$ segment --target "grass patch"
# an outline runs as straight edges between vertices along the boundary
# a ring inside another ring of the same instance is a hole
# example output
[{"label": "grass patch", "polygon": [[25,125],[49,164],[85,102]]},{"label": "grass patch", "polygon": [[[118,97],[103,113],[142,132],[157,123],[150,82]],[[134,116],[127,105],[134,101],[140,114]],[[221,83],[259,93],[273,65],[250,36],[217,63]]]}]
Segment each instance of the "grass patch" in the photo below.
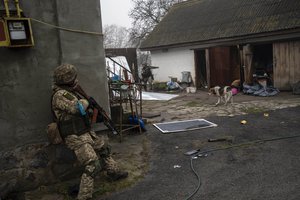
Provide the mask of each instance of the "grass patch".
[{"label": "grass patch", "polygon": [[[94,197],[100,197],[129,187],[135,184],[144,177],[145,173],[149,170],[149,161],[150,141],[145,137],[141,137],[133,139],[130,143],[129,140],[126,146],[127,152],[122,151],[122,152],[114,157],[119,164],[120,168],[128,171],[129,175],[127,178],[119,181],[113,182],[107,180],[105,173],[102,173],[98,180],[95,181]],[[132,141],[136,141],[133,144]],[[127,146],[129,144],[130,148]]]},{"label": "grass patch", "polygon": [[133,185],[144,177],[143,175],[138,175],[140,176],[136,176],[119,181],[113,182],[103,180],[95,181],[95,186],[94,190],[93,197],[101,197],[101,196],[109,194],[129,187]]},{"label": "grass patch", "polygon": [[166,82],[154,82],[152,86],[153,90],[156,91],[166,91],[167,89],[167,87]]},{"label": "grass patch", "polygon": [[248,114],[261,113],[266,111],[266,109],[257,107],[247,107],[249,108],[246,107],[244,108],[241,109],[241,110],[246,113]]},{"label": "grass patch", "polygon": [[201,105],[202,104],[196,101],[191,101],[187,103],[186,106],[189,107],[200,107]]},{"label": "grass patch", "polygon": [[[146,173],[149,169],[150,148],[151,144],[149,140],[145,136],[141,135],[133,136],[128,136],[121,144],[118,137],[110,138],[110,145],[114,145],[112,149],[117,153],[112,152],[114,158],[118,163],[120,169],[128,171],[129,175],[126,179],[121,180],[117,181],[110,181],[107,176],[105,171],[103,171],[95,178],[93,199],[97,199],[112,193],[132,186],[142,179],[143,179]],[[79,184],[81,174],[76,178],[71,180],[61,181],[55,184],[46,186],[42,186],[35,190],[26,192],[25,196],[27,200],[28,199],[43,199],[46,195],[51,197],[46,199],[74,200],[75,197],[68,196],[68,191],[69,187],[74,185]]]}]

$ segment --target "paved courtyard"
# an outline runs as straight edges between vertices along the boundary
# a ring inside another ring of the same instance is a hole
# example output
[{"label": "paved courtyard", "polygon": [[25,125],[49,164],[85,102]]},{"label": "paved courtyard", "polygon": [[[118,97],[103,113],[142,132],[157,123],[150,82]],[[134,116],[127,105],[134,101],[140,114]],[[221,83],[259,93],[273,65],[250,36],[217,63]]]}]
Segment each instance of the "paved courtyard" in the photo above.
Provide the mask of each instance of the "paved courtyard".
[{"label": "paved courtyard", "polygon": [[[176,200],[198,199],[213,200],[233,200],[250,199],[261,200],[265,199],[272,200],[293,200],[300,199],[299,185],[300,167],[299,157],[300,147],[299,123],[300,117],[300,97],[287,92],[282,92],[274,97],[254,97],[240,94],[234,97],[234,104],[226,106],[222,105],[215,107],[216,99],[201,91],[194,94],[181,94],[176,98],[166,101],[143,101],[144,114],[148,117],[147,132],[139,136],[148,139],[150,145],[148,150],[140,152],[138,157],[144,158],[149,156],[149,162],[148,169],[142,178],[132,186],[119,191],[96,199],[117,200]],[[218,125],[217,127],[198,130],[180,132],[168,134],[163,134],[151,124],[155,122],[181,120],[195,118],[204,118]],[[123,163],[131,163],[127,150],[132,147],[134,143],[129,145],[128,141],[135,141],[138,147],[141,143],[136,136],[128,135],[123,143],[114,143],[116,151],[121,153],[116,154]],[[186,152],[195,149],[205,150],[223,148],[225,149],[221,151],[211,152],[192,161],[190,157],[183,154]],[[233,141],[209,142],[207,138],[222,138],[231,137]],[[246,120],[248,124],[242,125],[240,120]],[[193,172],[192,167],[198,175],[198,180]],[[125,151],[119,151],[122,146]],[[131,171],[130,176],[135,173],[135,171]]]}]

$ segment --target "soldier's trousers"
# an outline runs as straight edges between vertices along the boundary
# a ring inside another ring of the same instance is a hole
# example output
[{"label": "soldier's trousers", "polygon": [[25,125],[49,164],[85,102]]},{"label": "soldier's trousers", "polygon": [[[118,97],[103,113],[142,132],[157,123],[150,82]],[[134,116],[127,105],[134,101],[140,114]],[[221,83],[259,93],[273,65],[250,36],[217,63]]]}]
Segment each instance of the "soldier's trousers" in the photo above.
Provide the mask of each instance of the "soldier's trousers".
[{"label": "soldier's trousers", "polygon": [[[95,173],[102,169],[111,170],[113,171],[118,170],[116,162],[111,158],[108,151],[108,156],[104,153],[96,155],[98,154],[95,152],[106,152],[101,150],[106,146],[105,141],[102,137],[97,136],[94,132],[89,132],[79,136],[75,135],[70,135],[65,138],[65,142],[68,147],[69,148],[74,151],[80,164],[85,165],[85,170],[81,177],[80,186],[78,195],[77,200],[85,200],[91,198],[93,193],[94,183],[94,179]],[[104,165],[100,166],[99,163],[104,163]]]}]

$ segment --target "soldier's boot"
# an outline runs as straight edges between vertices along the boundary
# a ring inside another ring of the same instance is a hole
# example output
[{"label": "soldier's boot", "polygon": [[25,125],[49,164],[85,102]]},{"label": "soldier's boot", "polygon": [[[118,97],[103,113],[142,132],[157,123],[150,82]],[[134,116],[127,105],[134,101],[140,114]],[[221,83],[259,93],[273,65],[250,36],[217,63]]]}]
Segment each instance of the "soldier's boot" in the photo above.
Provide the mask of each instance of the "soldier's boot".
[{"label": "soldier's boot", "polygon": [[110,152],[110,146],[108,145],[104,145],[98,152],[100,159],[101,166],[107,171],[107,175],[109,180],[114,181],[122,179],[128,177],[128,172],[124,171],[121,171],[117,165],[116,161],[111,157]]},{"label": "soldier's boot", "polygon": [[119,170],[116,171],[108,170],[107,173],[108,178],[112,181],[115,181],[129,177],[128,176],[128,172]]},{"label": "soldier's boot", "polygon": [[116,163],[111,156],[109,156],[104,159],[105,160],[107,175],[109,179],[109,180],[114,181],[126,178],[127,176],[128,178],[128,172],[120,170]]}]

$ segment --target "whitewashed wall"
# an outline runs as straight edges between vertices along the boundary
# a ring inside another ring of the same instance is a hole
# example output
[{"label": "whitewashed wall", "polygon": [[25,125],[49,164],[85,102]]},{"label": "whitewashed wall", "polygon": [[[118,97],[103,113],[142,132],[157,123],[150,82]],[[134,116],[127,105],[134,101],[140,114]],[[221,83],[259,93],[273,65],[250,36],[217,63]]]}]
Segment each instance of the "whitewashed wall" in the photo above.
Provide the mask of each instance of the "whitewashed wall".
[{"label": "whitewashed wall", "polygon": [[156,66],[160,67],[157,69],[153,69],[152,71],[154,75],[154,81],[164,82],[170,80],[169,76],[176,77],[180,82],[182,78],[182,73],[180,72],[186,71],[190,71],[194,82],[195,78],[194,56],[194,51],[189,49],[190,48],[175,48],[173,49],[169,49],[166,51],[159,50],[155,51],[151,51],[151,60],[152,66]]}]

